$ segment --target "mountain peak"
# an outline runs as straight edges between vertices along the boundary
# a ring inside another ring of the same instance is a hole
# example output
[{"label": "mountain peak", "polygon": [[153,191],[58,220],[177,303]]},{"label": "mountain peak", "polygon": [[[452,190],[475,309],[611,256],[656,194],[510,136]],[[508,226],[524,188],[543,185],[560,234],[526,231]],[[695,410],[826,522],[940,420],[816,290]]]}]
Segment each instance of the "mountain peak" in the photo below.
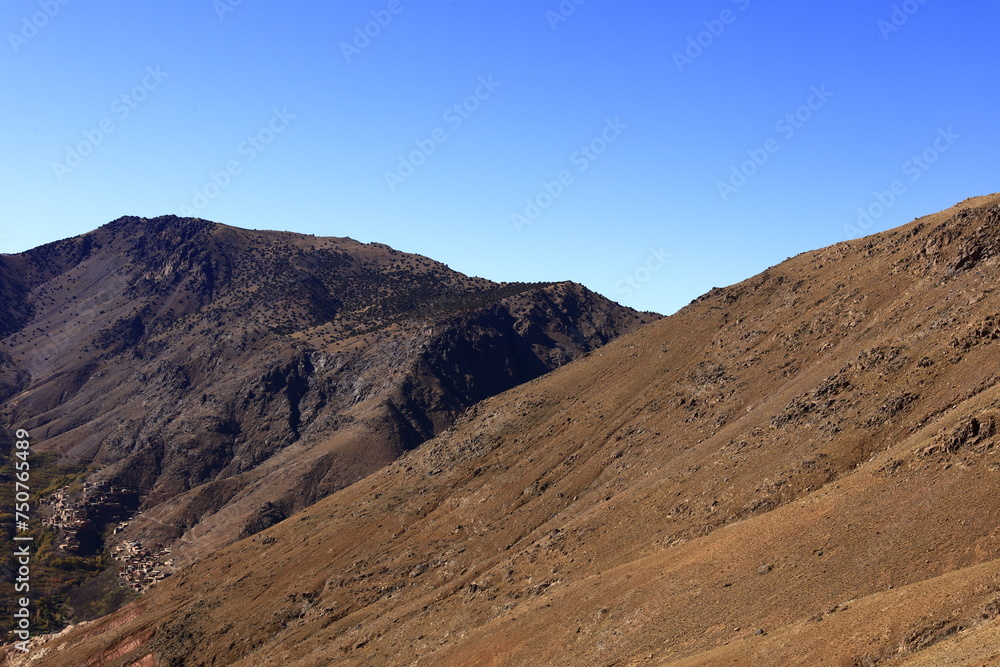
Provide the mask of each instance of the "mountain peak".
[{"label": "mountain peak", "polygon": [[171,240],[180,240],[189,239],[207,231],[217,229],[221,225],[204,219],[179,217],[174,215],[165,215],[152,218],[132,216],[123,216],[100,227],[97,231],[105,231],[114,236],[123,236],[129,238],[133,238],[145,236],[159,236]]},{"label": "mountain peak", "polygon": [[[439,262],[376,244],[282,232],[257,232],[188,217],[119,218],[87,234],[0,259],[0,309],[0,398],[6,402],[1,424],[38,434],[37,448],[54,475],[70,469],[94,488],[126,489],[137,504],[118,521],[143,511],[106,549],[130,540],[172,546],[176,564],[197,560],[219,545],[256,532],[385,465],[449,427],[469,407],[490,396],[539,377],[656,318],[624,308],[576,284],[500,284],[452,271]],[[108,516],[85,514],[90,534],[60,529],[59,539],[75,554],[90,558],[100,546]],[[106,502],[71,489],[61,503],[86,508]]]}]

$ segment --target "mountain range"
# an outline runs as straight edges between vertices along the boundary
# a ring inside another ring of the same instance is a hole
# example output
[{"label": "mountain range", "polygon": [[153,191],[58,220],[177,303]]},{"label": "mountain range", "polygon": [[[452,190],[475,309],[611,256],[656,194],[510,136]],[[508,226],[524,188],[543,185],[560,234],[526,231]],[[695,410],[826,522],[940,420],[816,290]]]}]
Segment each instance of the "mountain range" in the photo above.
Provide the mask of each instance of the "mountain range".
[{"label": "mountain range", "polygon": [[[621,311],[564,283],[537,289],[580,305],[578,320],[617,324],[618,338],[601,347],[579,345],[573,361],[489,395],[474,394],[444,421],[374,462],[368,475],[330,485],[302,510],[228,545],[205,520],[189,520],[188,535],[205,536],[189,564],[120,611],[39,641],[27,657],[9,656],[12,665],[720,665],[995,665],[1000,658],[1000,372],[997,349],[1000,339],[1000,194],[972,199],[888,232],[799,255],[739,284],[713,290],[662,320]],[[189,323],[179,315],[195,303],[167,300],[151,314],[177,313],[173,327],[221,337],[202,369],[252,336],[255,308],[243,300],[214,331],[207,311]],[[56,318],[10,307],[3,322],[33,322],[7,338],[9,392],[26,392],[45,352],[31,354],[28,334],[54,328]],[[142,324],[92,329],[87,349],[142,360],[158,343],[156,319]],[[153,395],[185,403],[184,415],[201,418],[203,370],[178,381],[166,365],[139,383]],[[350,330],[320,311],[320,289],[279,332],[313,346]],[[183,514],[185,476],[134,458],[132,475],[162,470],[147,487],[172,498],[155,511],[167,523]],[[72,399],[44,383],[20,398],[18,406],[51,404],[53,424]],[[46,433],[39,422],[28,425],[67,455],[99,457],[102,445]],[[270,408],[234,415],[265,414],[294,434],[284,398]],[[298,433],[329,431],[300,400]],[[227,274],[183,264],[183,281]],[[381,306],[362,327],[393,326]],[[296,385],[292,365],[272,386]],[[262,364],[259,350],[239,363]],[[395,400],[414,394],[407,384]]]}]

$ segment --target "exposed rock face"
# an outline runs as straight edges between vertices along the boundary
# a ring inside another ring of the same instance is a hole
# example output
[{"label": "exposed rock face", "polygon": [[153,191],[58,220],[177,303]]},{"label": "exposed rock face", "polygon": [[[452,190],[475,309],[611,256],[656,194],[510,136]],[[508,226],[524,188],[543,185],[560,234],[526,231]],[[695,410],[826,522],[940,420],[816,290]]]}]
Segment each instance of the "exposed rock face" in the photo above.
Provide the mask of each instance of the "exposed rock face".
[{"label": "exposed rock face", "polygon": [[459,274],[434,261],[375,244],[286,233],[246,231],[201,220],[165,217],[156,219],[122,218],[89,234],[0,258],[0,396],[10,400],[0,417],[4,427],[29,429],[39,452],[58,452],[66,462],[95,464],[90,480],[142,490],[144,513],[121,538],[168,544],[181,538],[173,553],[181,564],[237,537],[255,532],[378,469],[448,427],[469,405],[535,378],[656,317],[623,308],[574,284],[500,284]]}]

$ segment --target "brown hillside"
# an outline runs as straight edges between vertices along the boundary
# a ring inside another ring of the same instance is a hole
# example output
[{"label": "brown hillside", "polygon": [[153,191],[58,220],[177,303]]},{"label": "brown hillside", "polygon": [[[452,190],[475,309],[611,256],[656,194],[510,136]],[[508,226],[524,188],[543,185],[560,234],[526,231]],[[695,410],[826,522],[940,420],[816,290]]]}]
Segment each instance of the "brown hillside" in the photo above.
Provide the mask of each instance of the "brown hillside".
[{"label": "brown hillside", "polygon": [[637,665],[798,664],[805,665],[984,664],[1000,653],[1000,334],[1000,195],[974,199],[890,232],[797,256],[741,284],[711,292],[672,317],[653,323],[548,375],[478,404],[445,432],[381,470],[269,529],[209,555],[116,614],[52,639],[32,652],[35,665]]},{"label": "brown hillside", "polygon": [[[85,507],[86,529],[48,540],[69,544],[69,552],[55,552],[54,559],[93,553],[116,520],[143,512],[112,540],[173,549],[165,558],[178,567],[242,536],[253,534],[368,474],[447,428],[469,406],[549,371],[656,317],[622,307],[573,283],[501,284],[462,275],[433,260],[347,239],[244,230],[199,220],[123,218],[92,232],[0,260],[0,328],[0,427],[30,431],[37,463],[48,453],[85,475],[69,488],[68,507]],[[84,493],[83,482],[120,486],[139,494],[139,504],[112,513]],[[1,630],[9,625],[10,582],[0,584]],[[12,441],[5,432],[0,441],[6,453]],[[56,512],[46,500],[37,514]],[[154,565],[169,572],[170,562]]]}]

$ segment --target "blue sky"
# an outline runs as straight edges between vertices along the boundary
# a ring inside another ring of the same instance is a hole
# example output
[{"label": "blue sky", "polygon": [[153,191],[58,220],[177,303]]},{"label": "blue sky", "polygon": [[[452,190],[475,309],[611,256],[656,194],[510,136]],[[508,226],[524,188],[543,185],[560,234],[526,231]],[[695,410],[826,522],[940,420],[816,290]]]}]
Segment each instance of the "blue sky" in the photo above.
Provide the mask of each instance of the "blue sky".
[{"label": "blue sky", "polygon": [[352,237],[430,256],[460,271],[500,281],[574,280],[629,306],[669,313],[711,288],[740,281],[796,253],[899,225],[972,196],[999,191],[996,71],[1000,68],[1000,5],[992,0],[781,2],[718,0],[679,3],[591,0],[513,0],[503,3],[355,0],[341,2],[202,0],[139,3],[116,0],[7,0],[0,11],[0,73],[4,94],[0,112],[0,252],[15,252],[95,228],[122,215],[187,214],[241,227]]}]

